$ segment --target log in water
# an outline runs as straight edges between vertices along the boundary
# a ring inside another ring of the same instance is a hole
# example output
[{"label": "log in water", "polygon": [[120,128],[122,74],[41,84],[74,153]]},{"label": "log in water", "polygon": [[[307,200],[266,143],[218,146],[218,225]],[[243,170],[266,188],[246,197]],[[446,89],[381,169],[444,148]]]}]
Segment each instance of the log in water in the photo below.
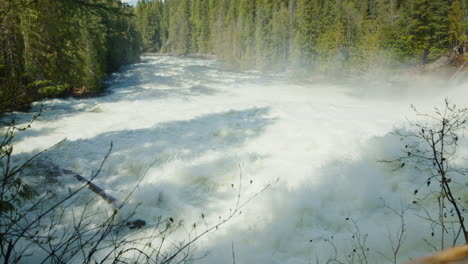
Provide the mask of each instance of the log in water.
[{"label": "log in water", "polygon": [[85,178],[77,173],[70,170],[65,169],[62,171],[66,174],[71,175],[77,179],[78,181],[86,183],[89,189],[98,195],[103,199],[110,204],[114,206],[117,201],[117,199],[112,196],[108,194],[100,187],[95,184],[91,181]]},{"label": "log in water", "polygon": [[[388,263],[387,257],[393,255],[391,243],[401,226],[400,218],[387,208],[385,204],[398,211],[402,206],[413,206],[405,215],[405,239],[398,256],[399,262],[426,255],[432,251],[430,244],[439,245],[440,233],[436,228],[432,237],[431,224],[421,219],[426,213],[413,204],[414,190],[419,189],[418,195],[423,195],[426,176],[408,164],[400,170],[376,161],[402,155],[400,138],[390,133],[394,128],[404,126],[415,116],[410,107],[412,103],[422,112],[431,112],[434,105],[442,105],[445,96],[461,106],[467,106],[468,83],[448,83],[435,80],[423,83],[373,81],[368,83],[296,81],[286,74],[264,75],[253,72],[236,72],[224,70],[219,62],[199,59],[159,56],[144,56],[141,63],[124,67],[108,79],[106,92],[97,98],[45,100],[44,112],[31,129],[17,135],[15,146],[15,160],[26,159],[30,154],[53,145],[64,138],[69,139],[38,158],[33,166],[47,172],[47,168],[67,168],[86,176],[99,167],[111,141],[115,145],[99,176],[92,182],[114,196],[105,198],[109,203],[126,196],[138,185],[127,205],[136,209],[135,216],[153,223],[169,217],[187,224],[186,233],[172,235],[170,241],[183,241],[195,222],[198,232],[205,226],[215,224],[235,206],[240,185],[243,198],[247,198],[278,178],[279,182],[252,201],[231,222],[200,240],[196,247],[200,253],[210,252],[200,263],[213,264],[231,262],[233,243],[237,263],[273,263],[289,264],[325,262],[335,253],[330,241],[336,246],[342,259],[355,250],[356,229],[351,220],[356,222],[369,250],[369,263]],[[61,177],[61,170],[56,178],[66,187],[77,183],[73,177]],[[459,155],[468,157],[468,143],[460,142]],[[20,122],[28,119],[33,113],[15,113]],[[437,204],[428,203],[425,208],[434,214],[438,211]],[[242,171],[243,182],[239,185],[239,175]],[[146,172],[141,184],[137,183]]]}]

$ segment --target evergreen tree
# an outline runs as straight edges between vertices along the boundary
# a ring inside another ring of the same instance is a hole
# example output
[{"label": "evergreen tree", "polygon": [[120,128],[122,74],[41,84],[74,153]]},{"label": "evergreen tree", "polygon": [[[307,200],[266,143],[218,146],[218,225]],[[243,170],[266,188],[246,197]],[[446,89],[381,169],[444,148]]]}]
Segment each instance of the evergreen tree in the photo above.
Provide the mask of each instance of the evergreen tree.
[{"label": "evergreen tree", "polygon": [[144,52],[149,51],[151,52],[159,50],[161,47],[161,32],[160,27],[162,15],[162,11],[161,8],[162,4],[159,0],[149,1],[141,0],[137,2],[135,10],[135,14],[137,18],[136,23],[136,27],[141,36],[142,44],[142,48]]},{"label": "evergreen tree", "polygon": [[464,42],[467,38],[468,24],[468,17],[464,17],[467,15],[463,8],[463,3],[459,0],[454,0],[451,5],[448,17],[450,25],[449,26],[449,42],[452,47]]},{"label": "evergreen tree", "polygon": [[159,27],[151,24],[145,14],[153,0],[146,0],[137,6],[138,21],[144,21],[138,27],[144,37],[146,26],[160,35],[160,49],[164,52],[183,54],[192,53],[215,54],[233,67],[240,69],[254,68],[266,71],[273,70],[283,70],[291,65],[296,69],[354,73],[359,73],[374,68],[376,64],[393,61],[392,56],[402,61],[416,64],[429,62],[448,50],[451,46],[459,44],[466,39],[468,18],[466,10],[466,0],[335,0],[328,1],[320,0],[169,0],[159,2],[160,10]]},{"label": "evergreen tree", "polygon": [[39,0],[32,1],[24,0],[17,1],[2,1],[0,5],[0,40],[2,44],[0,48],[0,112],[27,107],[31,101],[47,97],[52,97],[71,94],[75,89],[91,92],[98,92],[101,86],[101,82],[107,72],[117,69],[120,65],[136,62],[139,58],[139,36],[133,25],[132,16],[132,8],[117,1],[110,0],[89,2],[78,0],[67,1]]}]

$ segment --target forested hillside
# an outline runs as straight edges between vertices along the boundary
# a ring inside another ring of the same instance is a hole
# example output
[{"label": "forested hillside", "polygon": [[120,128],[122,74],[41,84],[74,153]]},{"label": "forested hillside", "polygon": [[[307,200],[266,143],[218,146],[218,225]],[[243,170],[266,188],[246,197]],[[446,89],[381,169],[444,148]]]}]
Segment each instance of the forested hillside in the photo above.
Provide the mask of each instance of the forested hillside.
[{"label": "forested hillside", "polygon": [[377,68],[396,68],[402,65],[418,65],[430,62],[467,40],[468,24],[467,0],[243,0],[139,0],[135,8],[116,0],[0,0],[0,113],[28,106],[30,102],[46,97],[97,92],[105,75],[122,65],[138,61],[140,52],[158,52],[174,54],[192,54],[215,55],[236,69],[255,69],[263,71],[282,71],[288,69],[298,72],[356,75]]},{"label": "forested hillside", "polygon": [[95,93],[100,89],[102,81],[106,74],[122,65],[134,62],[139,59],[140,46],[140,39],[133,22],[133,8],[116,0],[0,0],[0,113],[9,110],[27,107],[31,101],[47,97],[52,97],[74,93]]},{"label": "forested hillside", "polygon": [[322,72],[335,72],[360,73],[378,65],[391,66],[398,63],[414,65],[430,62],[467,39],[468,23],[467,0],[277,0],[139,0],[136,9],[138,30],[142,33],[144,50],[178,54],[214,54],[239,69],[283,70],[287,67],[294,69],[312,69]]}]

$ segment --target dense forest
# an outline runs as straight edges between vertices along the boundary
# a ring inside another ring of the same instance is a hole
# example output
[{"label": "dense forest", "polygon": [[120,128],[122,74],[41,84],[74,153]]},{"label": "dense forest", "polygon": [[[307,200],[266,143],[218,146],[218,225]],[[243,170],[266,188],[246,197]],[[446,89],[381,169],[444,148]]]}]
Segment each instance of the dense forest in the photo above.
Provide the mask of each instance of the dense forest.
[{"label": "dense forest", "polygon": [[303,69],[334,73],[338,71],[350,74],[358,74],[371,68],[383,65],[389,66],[416,65],[430,62],[449,50],[467,40],[468,24],[467,0],[269,0],[140,0],[136,5],[137,26],[142,35],[144,51],[157,51],[176,54],[213,54],[226,61],[232,66],[239,69],[256,69],[264,71],[291,69],[297,71]]},{"label": "dense forest", "polygon": [[116,0],[0,0],[0,113],[14,109],[25,108],[33,101],[46,97],[53,97],[63,95],[89,93],[93,94],[99,90],[107,73],[116,69],[122,65],[138,61],[140,53],[140,39],[134,24],[133,8]]},{"label": "dense forest", "polygon": [[468,21],[467,0],[255,0],[139,0],[134,7],[116,0],[0,0],[0,112],[27,107],[32,101],[44,98],[75,94],[93,94],[99,91],[106,75],[120,66],[138,61],[141,52],[156,52],[180,55],[185,54],[214,55],[235,69],[256,69],[265,72],[291,70],[298,74],[314,72],[338,75],[358,75],[373,69],[383,68],[387,69],[398,68],[404,65],[420,65],[430,62],[468,40]]}]

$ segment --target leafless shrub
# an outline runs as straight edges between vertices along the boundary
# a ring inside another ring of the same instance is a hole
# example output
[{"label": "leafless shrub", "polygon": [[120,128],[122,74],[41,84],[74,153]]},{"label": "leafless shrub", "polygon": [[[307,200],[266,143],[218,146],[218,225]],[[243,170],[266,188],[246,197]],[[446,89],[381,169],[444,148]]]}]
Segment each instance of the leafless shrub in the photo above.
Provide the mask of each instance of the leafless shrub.
[{"label": "leafless shrub", "polygon": [[[457,152],[462,135],[467,126],[468,108],[460,108],[446,100],[443,109],[435,108],[432,114],[421,113],[413,105],[412,107],[416,114],[424,120],[410,123],[410,128],[406,130],[401,129],[396,131],[396,135],[400,136],[404,145],[402,156],[392,161],[398,163],[400,168],[411,164],[426,177],[422,179],[421,187],[414,190],[415,199],[412,203],[421,207],[425,214],[420,216],[430,223],[433,229],[439,226],[441,235],[440,248],[443,249],[446,243],[446,234],[452,233],[451,247],[456,244],[461,235],[468,244],[468,235],[465,223],[465,217],[467,210],[467,201],[463,201],[463,186],[468,169],[460,165],[465,161]],[[435,218],[422,202],[432,199],[438,203],[438,214]],[[434,230],[431,235],[434,236]]]},{"label": "leafless shrub", "polygon": [[[82,195],[82,191],[100,174],[112,150],[112,143],[96,172],[83,184],[65,194],[52,192],[39,193],[24,180],[23,171],[33,159],[48,150],[40,152],[19,166],[12,166],[13,139],[16,132],[29,128],[30,124],[24,127],[19,127],[14,123],[6,124],[0,146],[0,164],[1,174],[0,185],[0,263],[23,263],[35,252],[34,263],[153,263],[157,264],[188,263],[196,260],[192,253],[196,241],[217,229],[241,213],[241,209],[261,193],[269,188],[271,184],[266,185],[262,190],[242,201],[242,173],[240,174],[235,207],[224,217],[220,217],[217,223],[209,225],[201,215],[206,226],[202,232],[194,235],[190,232],[186,241],[173,241],[171,234],[185,225],[181,219],[177,221],[171,217],[164,218],[160,217],[155,223],[147,224],[142,220],[132,220],[135,215],[136,207],[123,217],[119,211],[125,206],[129,207],[128,201],[146,174],[142,176],[134,190],[120,203],[113,202],[112,206],[102,209],[93,209],[98,196]],[[196,230],[196,223],[191,227]]]}]

